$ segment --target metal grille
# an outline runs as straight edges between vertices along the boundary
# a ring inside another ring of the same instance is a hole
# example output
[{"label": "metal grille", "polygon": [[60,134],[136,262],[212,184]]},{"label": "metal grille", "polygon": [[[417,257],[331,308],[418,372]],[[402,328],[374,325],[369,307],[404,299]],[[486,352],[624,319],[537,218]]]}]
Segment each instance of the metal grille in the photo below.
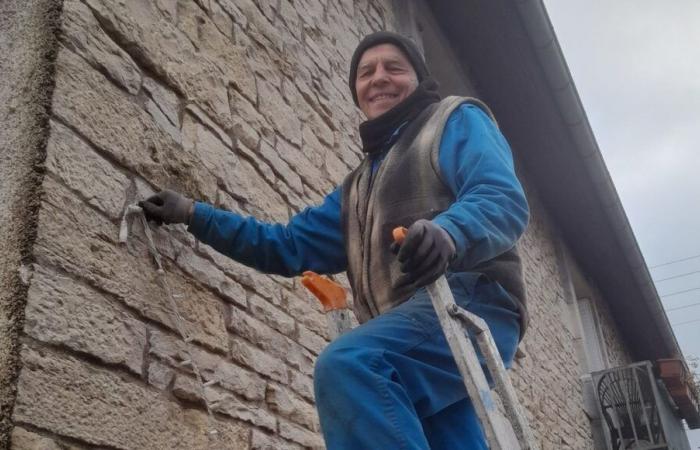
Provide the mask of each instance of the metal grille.
[{"label": "metal grille", "polygon": [[608,448],[613,450],[624,449],[667,449],[667,446],[658,405],[660,398],[653,373],[649,362],[642,362],[623,367],[597,372],[593,374],[601,414],[607,426]]}]

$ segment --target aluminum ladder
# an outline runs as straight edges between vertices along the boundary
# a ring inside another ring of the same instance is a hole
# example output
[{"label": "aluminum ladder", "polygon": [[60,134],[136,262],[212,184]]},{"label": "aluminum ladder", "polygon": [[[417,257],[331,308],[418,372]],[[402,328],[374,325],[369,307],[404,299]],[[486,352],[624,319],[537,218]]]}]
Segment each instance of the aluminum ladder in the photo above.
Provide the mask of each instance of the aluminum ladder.
[{"label": "aluminum ladder", "polygon": [[[473,403],[491,450],[538,450],[522,406],[518,400],[488,326],[483,319],[457,305],[444,275],[426,287],[447,341],[465,385],[468,394]],[[310,272],[305,272],[301,282],[321,301],[325,311],[332,339],[352,327],[344,290],[341,286],[329,279]],[[492,393],[474,347],[467,335],[473,335],[495,384],[496,389],[503,403],[507,418],[500,414]],[[406,232],[406,228],[398,228],[393,231],[396,242],[402,242]]]}]

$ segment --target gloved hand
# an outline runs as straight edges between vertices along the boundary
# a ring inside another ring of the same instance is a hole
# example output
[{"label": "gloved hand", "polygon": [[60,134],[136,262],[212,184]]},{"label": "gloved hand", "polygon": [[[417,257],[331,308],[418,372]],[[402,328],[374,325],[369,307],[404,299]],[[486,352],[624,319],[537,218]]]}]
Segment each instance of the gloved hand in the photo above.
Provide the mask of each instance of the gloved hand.
[{"label": "gloved hand", "polygon": [[417,288],[430,284],[439,278],[447,269],[449,264],[454,258],[456,254],[455,244],[451,236],[441,227],[428,220],[422,219],[413,223],[409,228],[403,243],[399,246],[394,245],[392,250],[396,253],[398,247],[397,257],[401,265],[401,269],[404,274],[397,282],[397,286],[411,284]]},{"label": "gloved hand", "polygon": [[178,223],[189,224],[194,204],[193,200],[186,197],[174,191],[166,189],[138,203],[145,213],[147,220],[156,222],[159,225],[163,223],[167,224]]}]

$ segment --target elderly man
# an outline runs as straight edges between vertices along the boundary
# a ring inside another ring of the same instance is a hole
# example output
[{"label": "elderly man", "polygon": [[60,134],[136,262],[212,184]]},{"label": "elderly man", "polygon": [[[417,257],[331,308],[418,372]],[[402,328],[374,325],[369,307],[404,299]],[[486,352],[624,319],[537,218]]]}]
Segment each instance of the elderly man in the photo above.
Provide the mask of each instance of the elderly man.
[{"label": "elderly man", "polygon": [[[451,97],[441,101],[421,54],[410,40],[388,31],[368,35],[357,47],[351,62],[349,83],[353,98],[368,120],[359,125],[365,159],[319,206],[304,209],[285,225],[264,223],[191,200],[171,191],[164,191],[141,203],[149,219],[163,223],[187,223],[190,231],[202,241],[238,261],[265,272],[293,276],[307,270],[330,274],[347,270],[353,292],[355,313],[361,325],[336,339],[318,356],[314,377],[316,404],[328,449],[486,449],[483,433],[424,287],[445,273],[458,304],[487,320],[506,366],[510,365],[527,320],[521,271],[515,243],[526,227],[529,211],[522,188],[515,175],[510,149],[486,106],[475,99]],[[392,243],[392,228],[408,226],[408,234],[400,247]]]}]

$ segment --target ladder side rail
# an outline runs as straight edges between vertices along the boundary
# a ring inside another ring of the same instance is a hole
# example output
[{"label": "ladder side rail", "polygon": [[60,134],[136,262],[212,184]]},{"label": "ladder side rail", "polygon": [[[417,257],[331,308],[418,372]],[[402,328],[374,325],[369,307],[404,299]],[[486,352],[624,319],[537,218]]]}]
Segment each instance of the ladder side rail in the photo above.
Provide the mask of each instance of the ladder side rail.
[{"label": "ladder side rail", "polygon": [[527,450],[538,450],[534,437],[527,421],[524,409],[518,399],[514,388],[507,373],[500,354],[487,324],[482,318],[464,309],[455,304],[448,312],[453,316],[463,322],[465,326],[475,334],[476,339],[489,371],[496,385],[496,389],[502,399],[513,428]]},{"label": "ladder side rail", "polygon": [[485,376],[478,359],[475,349],[465,334],[462,324],[450,316],[448,309],[451,305],[456,305],[445,276],[441,276],[436,282],[426,286],[447,341],[457,365],[470,398],[481,422],[491,450],[517,450],[521,449],[519,442],[513,440],[510,433],[503,432],[497,412],[497,408]]}]

